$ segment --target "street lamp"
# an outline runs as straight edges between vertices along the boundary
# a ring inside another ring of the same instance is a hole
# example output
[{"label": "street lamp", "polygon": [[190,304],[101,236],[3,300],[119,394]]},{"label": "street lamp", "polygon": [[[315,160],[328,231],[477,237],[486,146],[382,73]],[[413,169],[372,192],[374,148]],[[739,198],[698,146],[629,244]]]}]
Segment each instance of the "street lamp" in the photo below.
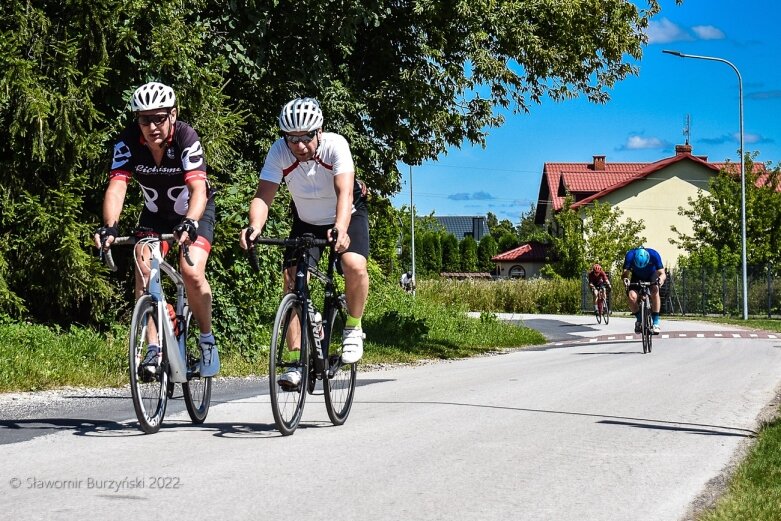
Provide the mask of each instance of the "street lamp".
[{"label": "street lamp", "polygon": [[742,77],[737,67],[730,62],[724,59],[715,57],[685,54],[678,51],[668,50],[664,50],[661,52],[684,58],[690,58],[721,62],[730,66],[737,74],[739,86],[739,110],[740,158],[741,194],[741,228],[742,250],[741,256],[742,266],[743,315],[744,320],[748,320],[748,301],[747,278],[746,245],[746,186],[745,179],[744,146],[743,109],[743,98]]}]

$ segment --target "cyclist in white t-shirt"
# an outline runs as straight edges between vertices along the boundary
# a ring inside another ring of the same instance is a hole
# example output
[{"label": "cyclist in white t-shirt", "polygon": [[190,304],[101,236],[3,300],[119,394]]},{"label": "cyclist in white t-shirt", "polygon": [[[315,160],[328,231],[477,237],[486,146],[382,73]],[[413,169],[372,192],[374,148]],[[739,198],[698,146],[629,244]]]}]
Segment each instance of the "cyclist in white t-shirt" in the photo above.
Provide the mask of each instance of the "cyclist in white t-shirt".
[{"label": "cyclist in white t-shirt", "polygon": [[[349,146],[345,138],[336,133],[322,132],[323,116],[319,103],[314,98],[295,98],[283,106],[279,119],[282,137],[273,144],[267,154],[255,195],[250,205],[249,224],[240,234],[240,247],[247,249],[247,230],[251,241],[260,234],[267,220],[270,207],[281,183],[285,182],[293,198],[293,223],[290,236],[295,237],[309,232],[320,238],[331,238],[332,230],[337,230],[335,248],[341,255],[341,263],[344,274],[348,313],[343,338],[342,361],[353,364],[363,356],[363,336],[361,320],[368,294],[369,282],[367,263],[369,251],[369,229],[364,185],[355,179],[355,169]],[[296,265],[291,251],[286,251],[284,266],[285,292],[292,291]],[[297,386],[301,374],[292,369],[280,377],[280,381]],[[323,250],[313,248],[313,262],[317,262]]]}]

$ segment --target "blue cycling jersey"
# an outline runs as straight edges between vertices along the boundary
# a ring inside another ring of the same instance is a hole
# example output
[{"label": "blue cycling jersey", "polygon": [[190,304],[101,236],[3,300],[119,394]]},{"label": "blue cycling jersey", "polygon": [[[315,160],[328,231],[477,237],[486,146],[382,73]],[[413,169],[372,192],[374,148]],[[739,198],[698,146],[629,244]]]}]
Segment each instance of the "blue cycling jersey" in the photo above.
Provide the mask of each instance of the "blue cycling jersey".
[{"label": "blue cycling jersey", "polygon": [[638,268],[634,266],[634,260],[635,254],[638,248],[628,251],[625,257],[623,268],[625,270],[629,270],[632,274],[632,280],[650,282],[656,278],[656,271],[664,268],[660,254],[655,250],[651,248],[645,248],[648,252],[650,256],[650,261],[644,268]]}]

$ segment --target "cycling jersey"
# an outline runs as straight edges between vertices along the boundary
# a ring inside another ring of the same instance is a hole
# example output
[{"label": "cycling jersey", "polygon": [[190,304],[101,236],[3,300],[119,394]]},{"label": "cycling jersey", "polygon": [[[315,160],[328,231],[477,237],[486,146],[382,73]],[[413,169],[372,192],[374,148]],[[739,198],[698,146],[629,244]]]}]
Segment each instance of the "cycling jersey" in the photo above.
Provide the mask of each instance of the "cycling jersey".
[{"label": "cycling jersey", "polygon": [[593,285],[593,286],[597,287],[601,285],[606,285],[609,283],[607,275],[604,271],[597,274],[593,271],[589,271],[588,274],[588,278],[589,284]]},{"label": "cycling jersey", "polygon": [[[292,196],[298,216],[303,222],[314,225],[332,225],[336,219],[336,207],[337,199],[333,181],[336,175],[354,172],[354,165],[349,146],[345,138],[338,134],[323,132],[319,138],[320,142],[314,158],[308,161],[299,161],[290,150],[283,137],[276,141],[269,150],[263,167],[259,175],[260,179],[278,184],[284,180]],[[360,188],[356,179],[352,214],[365,202],[360,196]]]},{"label": "cycling jersey", "polygon": [[656,272],[664,268],[660,254],[655,250],[651,248],[645,248],[648,252],[650,256],[649,263],[643,268],[638,268],[634,266],[634,257],[637,249],[629,250],[625,257],[623,268],[625,270],[629,270],[632,274],[631,282],[643,281],[646,282],[652,282],[656,277]]},{"label": "cycling jersey", "polygon": [[135,177],[142,189],[145,205],[144,211],[166,218],[181,217],[186,215],[189,204],[189,191],[186,183],[195,180],[204,180],[208,184],[205,159],[198,134],[186,123],[177,120],[174,125],[174,131],[169,139],[160,166],[157,165],[138,125],[134,122],[120,134],[114,146],[113,161],[110,173],[110,180],[119,179],[128,182]]}]

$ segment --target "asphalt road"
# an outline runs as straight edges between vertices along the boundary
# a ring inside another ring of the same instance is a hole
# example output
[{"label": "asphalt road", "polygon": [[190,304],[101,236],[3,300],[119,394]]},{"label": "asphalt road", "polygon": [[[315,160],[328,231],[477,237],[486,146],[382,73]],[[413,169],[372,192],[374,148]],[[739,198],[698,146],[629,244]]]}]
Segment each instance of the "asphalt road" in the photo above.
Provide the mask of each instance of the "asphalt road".
[{"label": "asphalt road", "polygon": [[84,517],[118,519],[155,515],[256,520],[311,517],[344,520],[674,520],[684,518],[696,500],[746,446],[757,427],[757,418],[775,398],[781,374],[781,338],[709,324],[665,321],[652,353],[644,356],[630,319],[615,317],[609,326],[598,326],[591,316],[505,316],[541,330],[552,343],[503,355],[362,372],[353,411],[345,426],[333,427],[328,420],[321,395],[309,398],[300,429],[291,437],[282,437],[275,431],[265,384],[262,380],[221,380],[206,424],[191,426],[185,412],[172,410],[159,434],[144,436],[135,428],[132,407],[125,391],[76,390],[30,395],[0,395],[0,518],[80,519]]}]

